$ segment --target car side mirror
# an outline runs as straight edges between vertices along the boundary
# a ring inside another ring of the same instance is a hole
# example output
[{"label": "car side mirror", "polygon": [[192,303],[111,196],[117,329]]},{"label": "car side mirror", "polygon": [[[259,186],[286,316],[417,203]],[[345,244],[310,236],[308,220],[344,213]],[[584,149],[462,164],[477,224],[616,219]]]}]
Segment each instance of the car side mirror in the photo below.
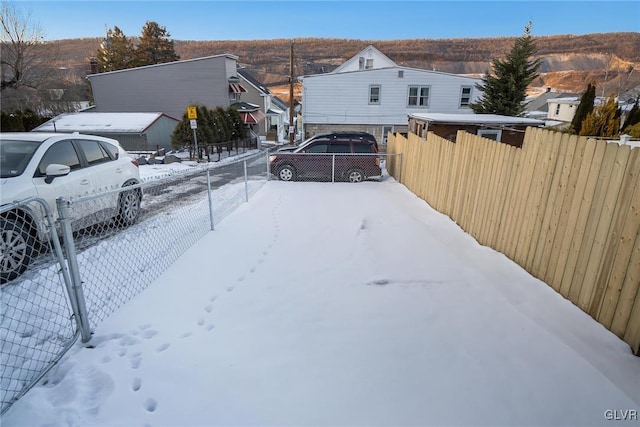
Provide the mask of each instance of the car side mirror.
[{"label": "car side mirror", "polygon": [[48,185],[55,179],[53,178],[69,175],[71,168],[68,166],[60,164],[51,164],[46,167],[45,172],[45,181]]}]

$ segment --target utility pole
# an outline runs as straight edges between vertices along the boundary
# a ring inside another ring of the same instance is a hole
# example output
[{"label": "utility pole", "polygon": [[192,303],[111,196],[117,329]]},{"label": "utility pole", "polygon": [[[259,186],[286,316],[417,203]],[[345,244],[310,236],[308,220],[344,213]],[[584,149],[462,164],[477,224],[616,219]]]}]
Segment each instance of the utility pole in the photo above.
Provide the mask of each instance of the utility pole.
[{"label": "utility pole", "polygon": [[289,94],[290,99],[289,102],[289,106],[290,110],[289,115],[289,144],[293,145],[295,138],[294,110],[295,101],[294,103],[294,72],[293,49],[293,40],[290,46],[290,72],[289,83],[290,81]]}]

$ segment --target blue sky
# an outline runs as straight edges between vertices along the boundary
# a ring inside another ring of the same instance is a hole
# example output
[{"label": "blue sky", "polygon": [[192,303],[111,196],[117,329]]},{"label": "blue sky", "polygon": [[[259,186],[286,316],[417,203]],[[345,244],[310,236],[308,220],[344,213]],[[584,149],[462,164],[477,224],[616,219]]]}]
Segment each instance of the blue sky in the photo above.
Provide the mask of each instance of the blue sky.
[{"label": "blue sky", "polygon": [[145,21],[154,21],[167,28],[174,40],[250,40],[311,37],[380,40],[423,38],[468,38],[521,35],[528,20],[533,22],[533,35],[576,34],[640,31],[640,1],[616,1],[418,1],[306,1],[237,0],[165,1],[29,1],[23,0],[14,3],[30,12],[33,20],[41,25],[46,40],[87,37],[104,37],[107,28],[119,27],[128,36],[138,36]]}]

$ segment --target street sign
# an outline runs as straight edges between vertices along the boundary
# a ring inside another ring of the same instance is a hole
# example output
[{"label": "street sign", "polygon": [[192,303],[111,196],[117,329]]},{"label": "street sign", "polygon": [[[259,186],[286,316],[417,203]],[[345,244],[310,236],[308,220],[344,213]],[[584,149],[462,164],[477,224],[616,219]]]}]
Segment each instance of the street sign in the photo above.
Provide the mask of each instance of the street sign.
[{"label": "street sign", "polygon": [[[188,119],[192,120],[193,119],[197,119],[197,114],[196,107],[194,106],[188,106],[187,109],[187,113]],[[193,129],[193,126],[192,127]]]},{"label": "street sign", "polygon": [[190,120],[190,125],[191,129],[197,129],[197,120],[193,119]]}]

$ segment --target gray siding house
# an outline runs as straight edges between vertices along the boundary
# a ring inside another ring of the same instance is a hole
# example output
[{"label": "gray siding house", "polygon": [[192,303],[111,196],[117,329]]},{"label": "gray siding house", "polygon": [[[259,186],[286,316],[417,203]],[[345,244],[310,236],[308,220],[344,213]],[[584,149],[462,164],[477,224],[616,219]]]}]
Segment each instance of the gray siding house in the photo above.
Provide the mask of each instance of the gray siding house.
[{"label": "gray siding house", "polygon": [[235,82],[238,78],[236,69],[238,56],[222,54],[213,56],[95,74],[87,75],[91,84],[95,103],[94,112],[162,112],[169,116],[180,120],[186,112],[187,107],[191,105],[203,105],[209,108],[228,107],[237,100],[238,90]]}]

